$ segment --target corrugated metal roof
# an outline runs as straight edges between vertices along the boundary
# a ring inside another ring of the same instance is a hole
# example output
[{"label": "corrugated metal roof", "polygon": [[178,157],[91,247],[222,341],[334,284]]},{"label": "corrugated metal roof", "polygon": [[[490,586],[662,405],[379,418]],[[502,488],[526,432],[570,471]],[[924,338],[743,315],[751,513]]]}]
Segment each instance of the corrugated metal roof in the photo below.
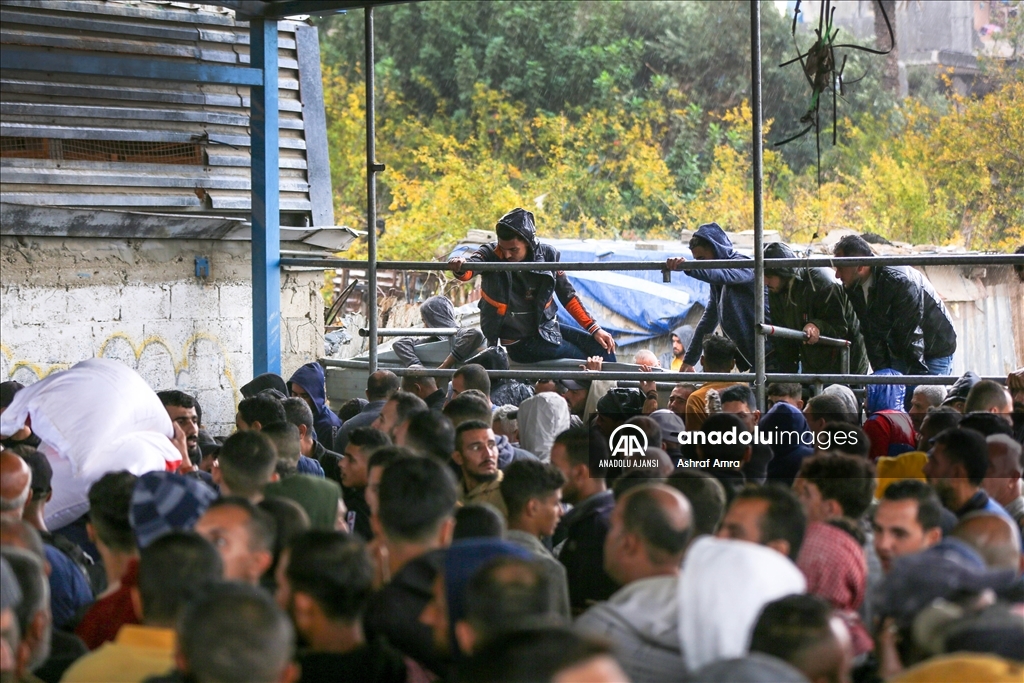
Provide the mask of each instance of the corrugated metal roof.
[{"label": "corrugated metal roof", "polygon": [[[0,128],[5,150],[1,159],[0,195],[5,203],[47,206],[101,207],[199,213],[207,215],[243,216],[250,211],[249,92],[247,87],[6,70],[0,76]],[[222,9],[181,3],[5,0],[0,8],[0,41],[5,45],[46,48],[64,53],[99,54],[225,65],[249,65],[248,25]],[[306,149],[309,121],[304,121],[302,84],[320,90],[319,56],[311,61],[316,72],[303,79],[298,65],[311,63],[309,54],[319,55],[315,29],[301,22],[281,21],[279,25],[280,183],[282,213],[312,214],[313,225],[332,225],[329,169],[312,168]],[[158,158],[162,148],[151,143],[196,147],[196,163],[159,163],[163,161],[190,161],[187,153],[170,160]],[[46,140],[43,151],[11,152],[23,140]],[[92,155],[70,154],[70,148],[81,141],[98,141]],[[325,131],[312,131],[317,144],[325,143]],[[322,103],[313,125],[323,127]]]}]

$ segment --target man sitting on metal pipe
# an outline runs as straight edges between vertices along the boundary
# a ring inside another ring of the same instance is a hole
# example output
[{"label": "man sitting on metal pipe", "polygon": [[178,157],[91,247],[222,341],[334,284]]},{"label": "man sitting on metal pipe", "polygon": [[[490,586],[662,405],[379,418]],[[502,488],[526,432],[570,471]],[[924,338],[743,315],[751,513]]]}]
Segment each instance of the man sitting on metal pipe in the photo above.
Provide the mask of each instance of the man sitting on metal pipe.
[{"label": "man sitting on metal pipe", "polygon": [[[868,362],[859,321],[841,283],[830,272],[822,268],[775,267],[766,261],[765,282],[769,290],[769,302],[773,324],[804,332],[806,340],[773,339],[776,367],[780,373],[843,374],[842,348],[817,344],[821,336],[843,339],[851,341],[849,373],[868,374]],[[797,257],[785,243],[770,243],[764,249],[765,259]]]},{"label": "man sitting on metal pipe", "polygon": [[[753,367],[755,327],[754,302],[754,262],[749,257],[736,252],[724,230],[716,222],[699,226],[688,244],[689,248],[695,260],[747,260],[750,268],[729,268],[689,270],[684,272],[691,277],[709,283],[711,291],[707,306],[697,326],[684,358],[681,371],[693,372],[703,350],[703,339],[720,325],[725,335],[737,345],[736,365],[742,373]],[[677,270],[685,258],[673,257],[666,260],[665,270]],[[774,370],[770,354],[772,347],[770,340],[765,338],[766,366]],[[770,323],[768,300],[765,296],[765,323]]]},{"label": "man sitting on metal pipe", "polygon": [[[518,207],[505,215],[496,223],[497,242],[483,245],[467,258],[456,257],[448,260],[449,267],[459,280],[468,282],[476,273],[463,269],[467,262],[538,262],[538,269],[530,271],[486,271],[481,274],[481,327],[489,345],[500,343],[507,347],[509,358],[515,362],[526,363],[563,358],[585,359],[596,354],[611,362],[615,361],[615,343],[610,334],[602,329],[586,310],[564,272],[540,265],[557,263],[560,256],[558,250],[537,240],[533,214]],[[586,332],[557,323],[555,296],[580,326]]]}]

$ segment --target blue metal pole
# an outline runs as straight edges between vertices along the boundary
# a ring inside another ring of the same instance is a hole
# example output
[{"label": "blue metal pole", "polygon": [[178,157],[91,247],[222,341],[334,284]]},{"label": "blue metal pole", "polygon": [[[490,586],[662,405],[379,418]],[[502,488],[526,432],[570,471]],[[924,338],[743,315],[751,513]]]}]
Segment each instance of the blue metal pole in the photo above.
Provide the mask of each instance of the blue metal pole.
[{"label": "blue metal pole", "polygon": [[280,246],[278,104],[278,21],[253,18],[250,22],[250,41],[251,67],[262,70],[262,83],[251,88],[251,114],[252,246],[253,338],[253,376],[268,372],[281,373],[280,284]]}]

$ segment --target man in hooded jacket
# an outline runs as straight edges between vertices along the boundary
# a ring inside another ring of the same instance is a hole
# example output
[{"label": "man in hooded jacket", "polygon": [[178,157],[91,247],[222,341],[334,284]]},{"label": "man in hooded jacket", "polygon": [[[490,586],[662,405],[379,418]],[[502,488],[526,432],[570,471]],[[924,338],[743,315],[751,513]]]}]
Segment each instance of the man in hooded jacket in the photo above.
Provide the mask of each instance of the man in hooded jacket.
[{"label": "man in hooded jacket", "polygon": [[[456,257],[449,259],[449,267],[459,280],[468,282],[476,273],[463,269],[467,262],[538,262],[538,271],[486,271],[481,273],[481,327],[489,345],[496,345],[499,341],[507,348],[510,359],[521,364],[561,358],[585,359],[597,355],[611,362],[615,361],[615,343],[610,334],[602,329],[586,310],[564,272],[546,265],[556,263],[560,257],[558,250],[537,240],[533,214],[517,207],[505,215],[496,223],[497,242],[483,245],[466,258]],[[585,332],[558,323],[555,296]]]},{"label": "man in hooded jacket", "polygon": [[[744,372],[752,367],[754,356],[755,321],[754,308],[754,269],[745,268],[702,269],[684,271],[691,277],[709,283],[711,291],[707,306],[697,326],[683,362],[682,371],[691,372],[701,356],[704,337],[713,332],[720,325],[725,335],[737,345],[737,368]],[[699,226],[688,246],[696,260],[747,260],[753,263],[750,257],[738,253],[722,228],[716,222]],[[666,261],[666,271],[676,270],[686,258],[674,257]],[[770,322],[768,297],[764,296],[764,318],[766,323]],[[766,337],[765,350],[767,359],[772,347]],[[769,368],[774,368],[770,361]]]},{"label": "man in hooded jacket", "polygon": [[[419,310],[421,318],[426,328],[459,328],[456,334],[448,337],[450,353],[438,367],[446,370],[458,363],[463,363],[474,354],[483,341],[483,334],[477,328],[462,328],[457,324],[454,307],[449,297],[438,295],[429,298],[422,303]],[[423,365],[413,348],[418,345],[439,340],[439,337],[429,337],[416,339],[404,337],[395,341],[392,348],[404,366]]]},{"label": "man in hooded jacket", "polygon": [[659,358],[660,366],[667,371],[678,372],[683,366],[685,354],[691,345],[694,334],[694,327],[691,325],[683,325],[673,330],[671,337],[671,341],[672,347],[671,351],[663,353]]},{"label": "man in hooded jacket", "polygon": [[328,445],[333,444],[335,435],[342,425],[342,421],[326,404],[325,377],[323,368],[316,361],[304,365],[297,370],[288,381],[289,395],[304,399],[309,406],[314,415],[314,431],[319,442]]},{"label": "man in hooded jacket", "polygon": [[[841,348],[816,344],[821,336],[845,339],[851,341],[849,373],[868,374],[868,361],[859,321],[841,283],[827,269],[819,268],[771,267],[769,263],[765,270],[765,282],[769,289],[769,301],[773,323],[782,327],[803,331],[808,338],[804,341],[773,339],[776,366],[779,372],[794,373],[801,369],[805,374],[842,374]],[[764,248],[764,258],[798,258],[786,244],[771,243]]]}]

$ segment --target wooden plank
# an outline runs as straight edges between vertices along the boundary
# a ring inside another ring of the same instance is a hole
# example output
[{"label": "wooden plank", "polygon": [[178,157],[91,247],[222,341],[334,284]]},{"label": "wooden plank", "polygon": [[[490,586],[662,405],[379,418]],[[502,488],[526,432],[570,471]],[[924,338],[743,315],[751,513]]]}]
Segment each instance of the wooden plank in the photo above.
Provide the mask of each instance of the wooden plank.
[{"label": "wooden plank", "polygon": [[[152,130],[135,130],[88,127],[45,126],[37,124],[0,121],[0,133],[14,136],[73,139],[117,140],[151,142],[190,142],[200,144],[224,144],[232,146],[250,146],[250,137],[212,133],[205,140],[200,136],[187,132]],[[288,149],[305,149],[305,143],[303,139],[280,137],[280,147]]]},{"label": "wooden plank", "polygon": [[[251,210],[251,197],[247,195],[232,195],[210,192],[209,195],[213,209],[218,210],[245,211]],[[310,202],[306,199],[288,198],[283,195],[280,199],[280,211],[299,212],[310,212]]]},{"label": "wooden plank", "polygon": [[[91,171],[78,168],[12,168],[4,166],[3,183],[12,184],[58,186],[75,185],[84,186],[194,188],[230,190],[251,190],[251,184],[247,175],[231,175],[217,174],[200,167],[185,167],[196,170],[189,172],[166,172],[163,164],[152,164],[143,172],[128,172],[119,169],[112,171]],[[308,185],[303,179],[279,178],[279,191],[308,193]]]},{"label": "wooden plank", "polygon": [[161,22],[172,21],[182,23],[192,23],[225,26],[231,27],[237,25],[234,16],[228,13],[198,12],[179,10],[166,6],[168,9],[153,9],[134,7],[120,3],[102,3],[65,0],[5,0],[4,4],[8,6],[48,10],[62,12],[74,12],[88,14],[138,18]]},{"label": "wooden plank", "polygon": [[318,36],[317,28],[310,26],[300,26],[296,33],[298,58],[300,65],[300,94],[304,107],[303,116],[310,200],[313,226],[331,226],[335,225],[326,122],[325,116]]},{"label": "wooden plank", "polygon": [[94,16],[88,17],[80,17],[76,15],[32,12],[13,11],[4,4],[4,9],[0,10],[0,20],[9,25],[14,24],[29,26],[41,26],[72,31],[84,31],[94,33],[108,33],[116,35],[130,35],[172,41],[194,42],[201,39],[199,30],[195,27],[181,28],[172,26],[165,22],[158,23],[152,22],[143,23],[124,21],[105,21]]},{"label": "wooden plank", "polygon": [[249,122],[248,116],[205,111],[122,107],[103,107],[99,106],[6,102],[0,102],[0,115],[13,116],[88,118],[157,121],[195,122],[233,126],[247,126]]},{"label": "wooden plank", "polygon": [[204,203],[193,193],[160,195],[146,194],[116,193],[116,186],[101,192],[79,193],[71,194],[60,192],[8,192],[0,183],[0,194],[5,202],[15,204],[30,204],[42,206],[111,206],[134,207],[202,207]]}]

